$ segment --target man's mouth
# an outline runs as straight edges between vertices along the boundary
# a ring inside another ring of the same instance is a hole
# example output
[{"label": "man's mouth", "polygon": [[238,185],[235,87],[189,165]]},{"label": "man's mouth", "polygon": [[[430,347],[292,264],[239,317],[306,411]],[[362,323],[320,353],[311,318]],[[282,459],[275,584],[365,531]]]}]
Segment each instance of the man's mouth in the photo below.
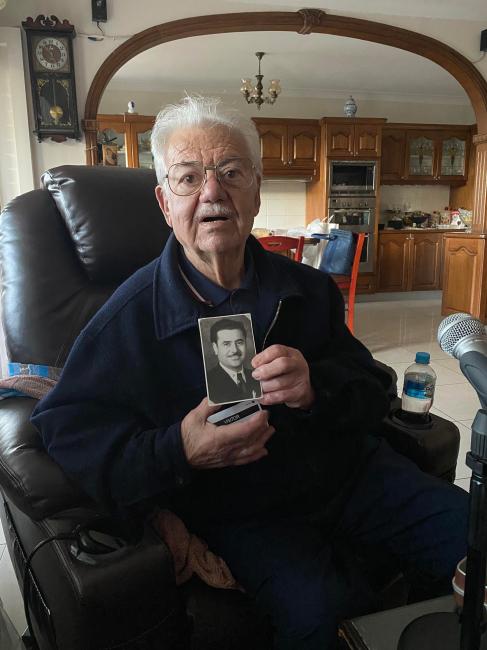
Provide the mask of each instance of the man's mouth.
[{"label": "man's mouth", "polygon": [[228,219],[227,217],[221,216],[210,216],[202,219],[202,222],[205,223],[209,223],[219,221],[227,221]]}]

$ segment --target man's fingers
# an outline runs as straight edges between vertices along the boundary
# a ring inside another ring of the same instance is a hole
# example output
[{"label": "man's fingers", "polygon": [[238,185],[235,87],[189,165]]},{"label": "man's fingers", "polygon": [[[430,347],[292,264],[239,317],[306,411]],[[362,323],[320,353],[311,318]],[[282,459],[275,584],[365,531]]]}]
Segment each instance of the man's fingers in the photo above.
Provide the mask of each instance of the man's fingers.
[{"label": "man's fingers", "polygon": [[264,381],[271,378],[276,377],[298,371],[299,365],[296,358],[290,357],[283,357],[281,356],[268,363],[259,367],[252,372],[252,376],[259,381]]},{"label": "man's fingers", "polygon": [[278,344],[274,344],[265,349],[261,352],[254,356],[251,362],[254,369],[264,364],[270,363],[275,359],[279,357],[283,357],[292,356],[293,349],[283,345]]}]

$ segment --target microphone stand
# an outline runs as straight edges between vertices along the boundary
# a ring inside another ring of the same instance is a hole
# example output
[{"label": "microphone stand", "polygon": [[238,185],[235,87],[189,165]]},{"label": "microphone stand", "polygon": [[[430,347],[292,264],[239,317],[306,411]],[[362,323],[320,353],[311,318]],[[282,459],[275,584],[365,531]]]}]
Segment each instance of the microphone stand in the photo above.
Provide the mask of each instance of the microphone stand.
[{"label": "microphone stand", "polygon": [[471,450],[467,454],[467,464],[472,470],[470,485],[470,499],[468,529],[468,545],[463,606],[460,620],[456,613],[448,612],[429,614],[414,620],[405,628],[400,637],[397,650],[487,650],[487,636],[482,637],[482,621],[483,617],[487,554],[487,411],[483,408],[478,411],[472,426]]}]

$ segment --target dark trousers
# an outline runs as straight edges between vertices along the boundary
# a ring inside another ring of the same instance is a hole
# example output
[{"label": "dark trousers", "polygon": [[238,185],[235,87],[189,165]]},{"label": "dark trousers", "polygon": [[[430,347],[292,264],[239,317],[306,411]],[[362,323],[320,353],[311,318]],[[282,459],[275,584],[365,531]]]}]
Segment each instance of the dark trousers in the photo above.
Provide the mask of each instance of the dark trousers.
[{"label": "dark trousers", "polygon": [[281,650],[330,650],[336,647],[338,621],[370,611],[377,607],[377,592],[372,587],[377,558],[394,558],[408,579],[422,589],[425,598],[451,592],[451,582],[457,562],[466,555],[466,538],[468,507],[468,494],[457,487],[423,473],[410,461],[396,453],[383,441],[369,459],[339,516],[332,524],[321,509],[308,516],[266,521],[247,521],[243,523],[207,526],[201,531],[212,550],[224,558],[236,578],[263,611],[270,615],[275,631],[275,647]]}]

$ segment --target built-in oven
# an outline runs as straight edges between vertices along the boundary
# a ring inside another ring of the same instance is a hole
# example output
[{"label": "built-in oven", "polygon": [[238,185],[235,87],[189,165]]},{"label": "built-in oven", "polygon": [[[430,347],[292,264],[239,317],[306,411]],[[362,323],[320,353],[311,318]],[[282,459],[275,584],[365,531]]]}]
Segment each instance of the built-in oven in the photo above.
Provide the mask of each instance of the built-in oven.
[{"label": "built-in oven", "polygon": [[368,233],[362,251],[359,270],[363,272],[367,271],[370,272],[374,271],[374,246],[376,210],[376,202],[375,197],[363,196],[349,196],[345,197],[330,197],[328,203],[328,221],[331,223],[336,223],[340,229],[350,230],[356,232]]},{"label": "built-in oven", "polygon": [[348,196],[352,195],[371,196],[375,196],[376,192],[376,161],[370,161],[346,160],[334,161],[329,161],[329,196]]}]

